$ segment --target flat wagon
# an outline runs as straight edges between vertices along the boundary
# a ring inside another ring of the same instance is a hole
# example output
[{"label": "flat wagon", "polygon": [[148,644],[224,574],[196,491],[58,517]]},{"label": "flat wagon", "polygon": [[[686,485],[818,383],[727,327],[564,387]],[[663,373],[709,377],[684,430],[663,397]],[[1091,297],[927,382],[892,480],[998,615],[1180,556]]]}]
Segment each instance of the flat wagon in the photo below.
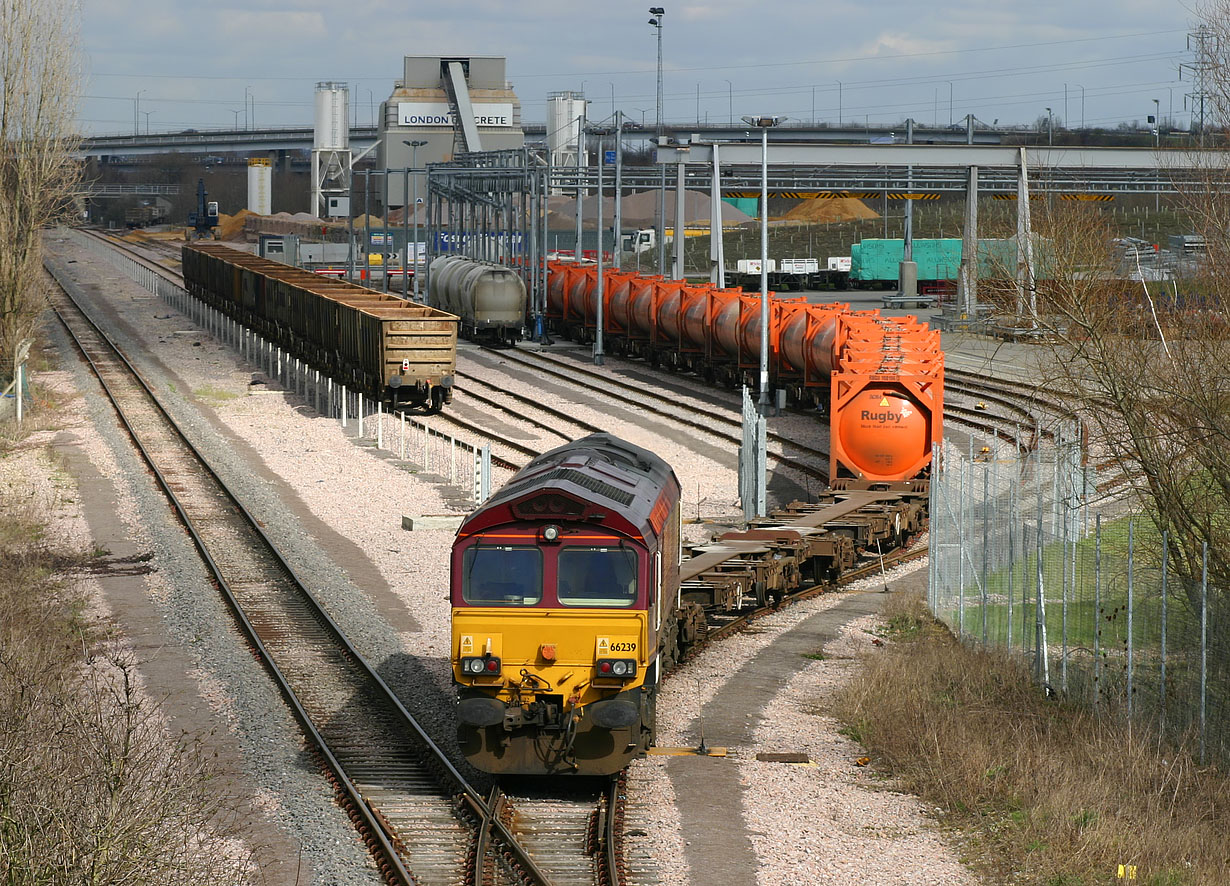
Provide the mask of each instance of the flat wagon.
[{"label": "flat wagon", "polygon": [[350,389],[360,391],[393,407],[410,406],[437,411],[452,398],[459,317],[444,311],[352,284],[326,278],[216,243],[194,242],[184,246],[182,263],[187,290],[193,295]]}]

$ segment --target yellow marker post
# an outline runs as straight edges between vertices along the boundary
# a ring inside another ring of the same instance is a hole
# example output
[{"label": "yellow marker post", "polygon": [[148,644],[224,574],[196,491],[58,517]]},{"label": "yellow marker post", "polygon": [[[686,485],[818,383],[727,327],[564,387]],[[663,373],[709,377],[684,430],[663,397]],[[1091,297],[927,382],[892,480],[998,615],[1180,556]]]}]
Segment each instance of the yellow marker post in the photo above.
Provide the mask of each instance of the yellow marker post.
[{"label": "yellow marker post", "polygon": [[1136,880],[1137,878],[1137,866],[1131,865],[1119,864],[1118,867],[1117,879]]}]

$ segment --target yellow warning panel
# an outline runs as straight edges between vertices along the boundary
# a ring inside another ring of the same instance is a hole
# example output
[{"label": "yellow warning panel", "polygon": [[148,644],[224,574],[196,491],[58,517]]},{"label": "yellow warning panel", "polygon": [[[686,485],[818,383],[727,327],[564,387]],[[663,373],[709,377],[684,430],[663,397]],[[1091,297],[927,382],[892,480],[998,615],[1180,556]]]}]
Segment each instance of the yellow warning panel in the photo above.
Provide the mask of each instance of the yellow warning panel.
[{"label": "yellow warning panel", "polygon": [[694,747],[653,747],[648,749],[647,754],[651,756],[694,756],[727,757],[727,747],[708,747],[704,753]]}]

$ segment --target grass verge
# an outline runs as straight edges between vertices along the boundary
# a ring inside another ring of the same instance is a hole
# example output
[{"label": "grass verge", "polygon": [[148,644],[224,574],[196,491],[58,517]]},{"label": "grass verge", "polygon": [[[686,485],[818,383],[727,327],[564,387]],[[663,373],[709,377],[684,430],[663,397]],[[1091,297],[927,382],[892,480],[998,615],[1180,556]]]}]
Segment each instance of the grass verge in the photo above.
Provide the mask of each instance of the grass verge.
[{"label": "grass verge", "polygon": [[1151,886],[1197,886],[1230,883],[1230,780],[1215,769],[1197,767],[1187,749],[1167,743],[1150,730],[1043,696],[1021,662],[998,651],[963,645],[929,615],[920,597],[898,594],[889,600],[884,614],[889,645],[872,657],[836,700],[836,714],[850,735],[909,790],[946,811],[947,822],[973,834],[970,863],[990,881],[1070,886],[1119,882],[1119,865],[1135,865],[1137,882]]}]

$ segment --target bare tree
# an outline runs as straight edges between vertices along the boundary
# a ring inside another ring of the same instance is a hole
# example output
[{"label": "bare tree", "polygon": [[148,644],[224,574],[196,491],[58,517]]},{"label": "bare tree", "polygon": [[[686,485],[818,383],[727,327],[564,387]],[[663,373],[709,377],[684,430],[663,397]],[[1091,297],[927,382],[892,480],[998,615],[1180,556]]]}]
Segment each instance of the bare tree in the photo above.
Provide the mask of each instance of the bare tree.
[{"label": "bare tree", "polygon": [[0,0],[0,242],[5,245],[0,251],[0,366],[7,366],[17,343],[31,334],[43,304],[41,293],[41,230],[70,214],[79,168],[72,155],[77,145],[75,110],[81,83],[77,34],[80,11],[76,0]]},{"label": "bare tree", "polygon": [[[1209,181],[1197,187],[1205,206],[1203,218],[1214,238],[1207,261],[1174,280],[1150,282],[1134,245],[1116,250],[1114,232],[1102,211],[1090,203],[1037,201],[1034,211],[1037,319],[1044,372],[1039,385],[1071,393],[1074,411],[1086,433],[1092,462],[1116,464],[1130,480],[1142,506],[1159,531],[1170,533],[1172,566],[1191,588],[1198,587],[1204,544],[1208,544],[1212,586],[1230,588],[1230,291],[1220,284],[1230,252],[1225,249],[1226,200]],[[1011,313],[1017,297],[1012,282],[1001,282],[996,298]]]}]

